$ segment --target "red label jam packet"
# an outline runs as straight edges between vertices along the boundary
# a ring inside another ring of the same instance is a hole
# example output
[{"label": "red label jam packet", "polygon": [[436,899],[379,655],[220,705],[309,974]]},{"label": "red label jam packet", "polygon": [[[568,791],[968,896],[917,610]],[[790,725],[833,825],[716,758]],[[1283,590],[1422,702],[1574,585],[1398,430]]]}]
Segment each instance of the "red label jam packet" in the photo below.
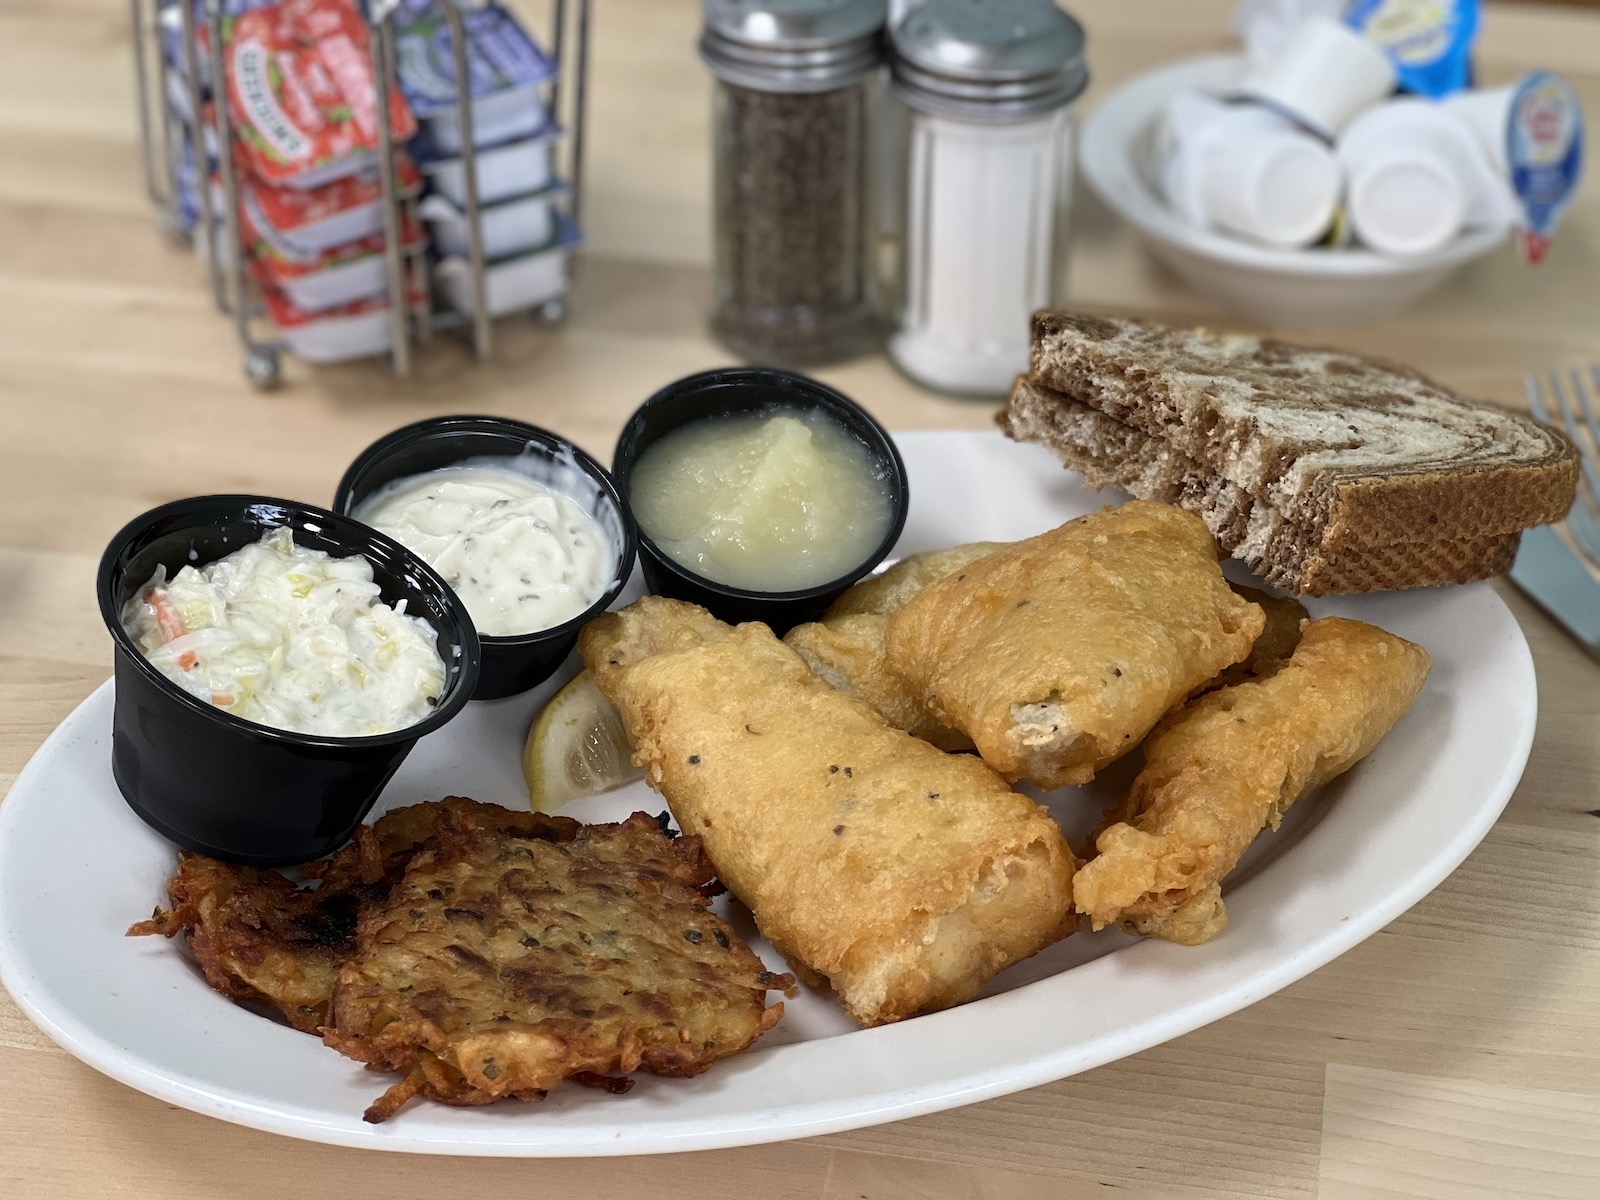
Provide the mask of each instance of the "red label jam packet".
[{"label": "red label jam packet", "polygon": [[[275,229],[287,233],[328,220],[343,213],[378,205],[381,201],[381,187],[376,170],[352,175],[311,189],[276,188],[246,180],[245,185],[267,222]],[[412,194],[420,185],[420,174],[407,156],[396,155],[396,185],[400,195]]]},{"label": "red label jam packet", "polygon": [[[251,173],[272,186],[313,187],[358,171],[368,164],[378,143],[376,82],[372,73],[366,25],[350,0],[286,0],[240,15],[234,24],[226,58],[228,97]],[[415,122],[397,91],[392,91],[387,105],[393,137],[406,140],[415,134]]]}]

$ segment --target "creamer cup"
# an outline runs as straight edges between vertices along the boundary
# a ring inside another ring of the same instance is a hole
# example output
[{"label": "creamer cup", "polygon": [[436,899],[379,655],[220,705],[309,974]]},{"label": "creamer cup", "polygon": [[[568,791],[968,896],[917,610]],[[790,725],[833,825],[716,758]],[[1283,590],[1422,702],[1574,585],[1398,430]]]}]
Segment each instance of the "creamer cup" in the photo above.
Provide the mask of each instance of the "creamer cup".
[{"label": "creamer cup", "polygon": [[1501,176],[1509,177],[1509,164],[1507,158],[1507,143],[1514,86],[1493,89],[1461,91],[1445,98],[1440,105],[1442,111],[1461,124],[1470,134],[1487,160]]},{"label": "creamer cup", "polygon": [[1317,17],[1340,20],[1348,0],[1240,0],[1232,19],[1232,25],[1244,43],[1250,63],[1255,66],[1271,63],[1280,57],[1299,26],[1309,18]]},{"label": "creamer cup", "polygon": [[1383,51],[1341,23],[1323,17],[1306,20],[1296,30],[1277,59],[1253,68],[1239,85],[1238,94],[1263,103],[1331,141],[1361,111],[1378,102],[1395,90],[1395,69]]},{"label": "creamer cup", "polygon": [[1551,72],[1537,71],[1520,80],[1511,93],[1505,147],[1510,183],[1518,206],[1519,246],[1525,261],[1536,264],[1544,256],[1558,220],[1573,200],[1583,173],[1585,132],[1582,108],[1576,92],[1567,81]]},{"label": "creamer cup", "polygon": [[1226,104],[1192,92],[1175,97],[1165,116],[1160,174],[1162,186],[1174,208],[1198,225],[1213,225],[1251,239],[1286,248],[1305,246],[1327,231],[1339,198],[1340,176],[1337,160],[1326,146],[1278,114],[1251,104]]},{"label": "creamer cup", "polygon": [[1348,24],[1385,52],[1394,64],[1400,88],[1408,92],[1429,97],[1441,97],[1467,87],[1471,73],[1470,52],[1479,27],[1479,0],[1350,0],[1343,15]]},{"label": "creamer cup", "polygon": [[1347,176],[1346,206],[1356,236],[1377,252],[1400,256],[1424,255],[1442,248],[1465,227],[1507,227],[1515,216],[1509,191],[1466,130],[1431,101],[1403,97],[1371,110],[1355,120],[1340,140],[1338,154]]}]

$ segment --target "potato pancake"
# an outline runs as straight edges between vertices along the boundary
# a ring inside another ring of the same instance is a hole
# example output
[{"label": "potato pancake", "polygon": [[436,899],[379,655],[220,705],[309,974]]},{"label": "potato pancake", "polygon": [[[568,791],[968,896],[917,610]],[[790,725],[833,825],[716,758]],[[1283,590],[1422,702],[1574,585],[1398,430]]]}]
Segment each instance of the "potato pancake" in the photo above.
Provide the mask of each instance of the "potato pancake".
[{"label": "potato pancake", "polygon": [[326,1021],[328,1005],[340,966],[355,953],[357,921],[361,911],[387,896],[415,852],[436,834],[440,820],[470,817],[486,827],[512,829],[544,828],[549,819],[455,796],[394,810],[369,827],[360,827],[355,838],[329,858],[301,868],[302,879],[321,881],[316,887],[301,887],[280,872],[232,864],[187,851],[179,852],[177,870],[167,883],[170,907],[129,928],[129,936],[186,934],[199,966],[213,988],[231,1000],[263,1004],[278,1011],[296,1029],[317,1035]]},{"label": "potato pancake", "polygon": [[606,1078],[614,1071],[690,1077],[748,1046],[780,1019],[783,1003],[766,1006],[766,992],[793,986],[793,976],[773,974],[709,907],[702,890],[714,877],[697,838],[668,839],[655,819],[639,812],[620,824],[585,826],[551,817],[543,829],[512,831],[481,827],[471,817],[441,821],[437,841],[416,854],[386,900],[361,914],[355,953],[340,971],[323,1040],[374,1069],[406,1074],[366,1111],[367,1121],[382,1122],[416,1094],[452,1105],[482,1105],[507,1097],[536,1098],[565,1078],[624,1091],[628,1081]]}]

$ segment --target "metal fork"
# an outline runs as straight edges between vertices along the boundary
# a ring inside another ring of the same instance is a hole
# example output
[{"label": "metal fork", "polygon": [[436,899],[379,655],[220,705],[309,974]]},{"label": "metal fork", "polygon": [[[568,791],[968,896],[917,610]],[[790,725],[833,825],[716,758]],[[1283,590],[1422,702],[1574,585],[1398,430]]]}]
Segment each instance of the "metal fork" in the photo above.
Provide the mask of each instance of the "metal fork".
[{"label": "metal fork", "polygon": [[1600,392],[1600,365],[1591,365],[1586,373],[1574,367],[1564,377],[1553,371],[1543,383],[1535,376],[1527,376],[1526,387],[1532,414],[1540,421],[1564,430],[1579,447],[1580,475],[1575,502],[1565,521],[1577,553],[1548,526],[1526,531],[1510,579],[1570,632],[1590,654],[1600,659],[1600,582],[1592,572],[1600,570],[1600,420],[1594,395]]}]

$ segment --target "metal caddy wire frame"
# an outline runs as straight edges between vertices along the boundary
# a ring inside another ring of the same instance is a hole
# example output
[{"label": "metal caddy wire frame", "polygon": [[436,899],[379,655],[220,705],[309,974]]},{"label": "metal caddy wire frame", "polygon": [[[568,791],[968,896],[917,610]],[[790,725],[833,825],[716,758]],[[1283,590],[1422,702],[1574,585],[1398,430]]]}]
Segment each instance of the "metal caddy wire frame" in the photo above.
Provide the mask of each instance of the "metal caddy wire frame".
[{"label": "metal caddy wire frame", "polygon": [[[228,0],[130,0],[143,174],[162,229],[173,239],[186,238],[182,186],[184,137],[173,109],[174,75],[162,42],[161,12],[170,5],[177,9],[182,97],[192,124],[198,213],[192,238],[206,254],[209,283],[217,309],[233,318],[243,351],[245,375],[256,388],[272,388],[280,381],[282,342],[258,338],[253,330],[263,310],[251,280],[238,215],[238,169],[233,157],[233,121],[221,83],[225,76],[224,21]],[[426,343],[436,331],[462,330],[480,361],[492,354],[493,328],[489,305],[476,146],[463,8],[483,8],[485,0],[437,0],[450,33],[460,144],[471,315],[433,308],[424,244],[404,245],[403,230],[417,227],[416,192],[402,193],[395,165],[394,139],[385,99],[398,87],[395,18],[401,0],[361,0],[374,79],[380,80],[377,159],[389,297],[390,361],[396,377],[410,376],[413,343]],[[548,54],[555,68],[542,90],[547,114],[563,130],[565,190],[562,215],[567,228],[580,229],[591,0],[550,0]],[[216,213],[208,170],[196,7],[204,11],[215,102],[217,170],[222,188],[222,213]],[[566,316],[565,290],[535,310],[540,319],[556,323]],[[573,261],[571,253],[562,255],[567,286],[572,282]]]}]

